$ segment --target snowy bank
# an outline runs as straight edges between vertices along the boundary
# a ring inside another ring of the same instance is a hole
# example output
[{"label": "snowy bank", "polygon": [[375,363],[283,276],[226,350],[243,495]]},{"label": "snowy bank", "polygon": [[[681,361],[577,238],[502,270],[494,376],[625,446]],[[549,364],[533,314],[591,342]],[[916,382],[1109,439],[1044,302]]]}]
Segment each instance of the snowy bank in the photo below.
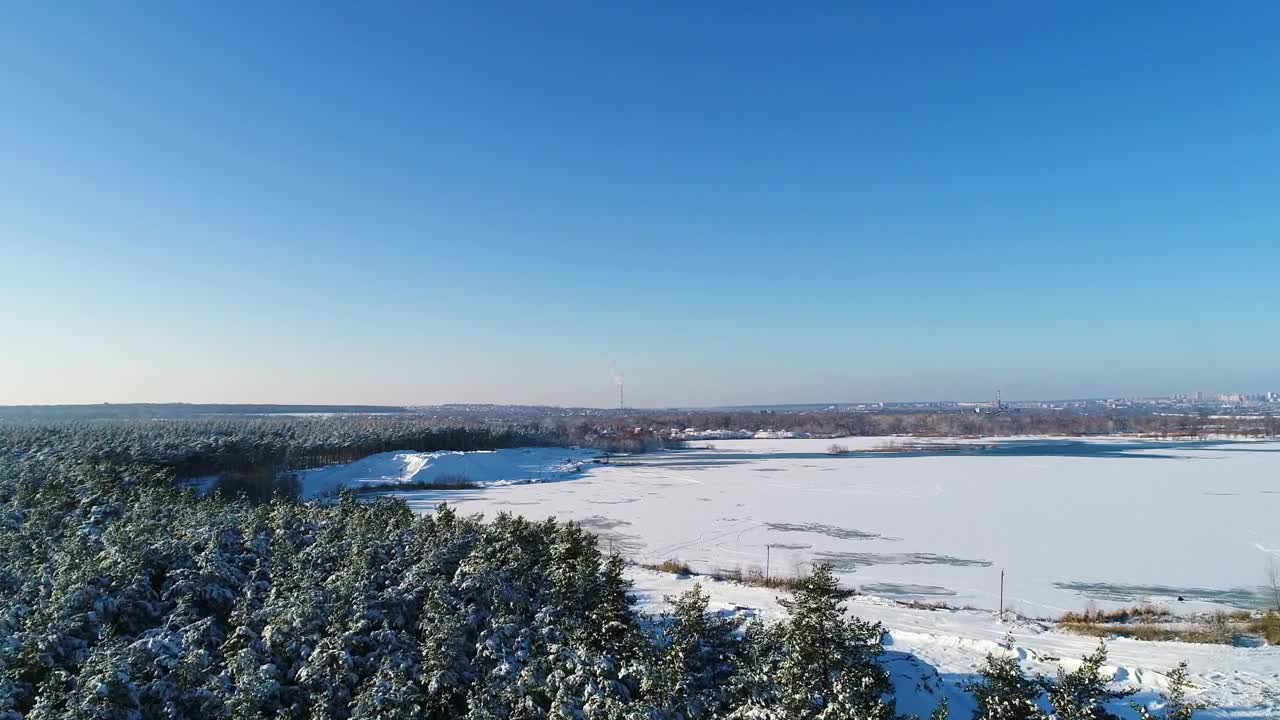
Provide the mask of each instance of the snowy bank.
[{"label": "snowy bank", "polygon": [[[887,631],[885,662],[898,693],[899,711],[927,717],[940,698],[948,698],[954,718],[969,718],[975,705],[961,684],[973,680],[987,653],[998,652],[1005,635],[1012,635],[1021,665],[1026,671],[1053,677],[1061,666],[1069,671],[1077,667],[1079,658],[1097,647],[1098,639],[1054,630],[1038,623],[1016,620],[1001,621],[994,612],[967,610],[924,610],[874,597],[856,596],[847,602],[848,612],[865,620],[883,623]],[[1108,640],[1108,665],[1103,668],[1117,686],[1136,691],[1133,700],[1146,704],[1159,701],[1168,688],[1167,672],[1183,660],[1189,662],[1194,697],[1217,707],[1195,715],[1199,718],[1263,719],[1280,716],[1280,647],[1244,648],[1226,646],[1113,638]],[[681,576],[633,567],[627,569],[639,607],[650,614],[670,611],[670,600],[698,584],[710,597],[711,609],[770,620],[784,619],[786,613],[777,599],[787,593],[699,576]],[[1125,701],[1109,708],[1124,718],[1135,717]]]},{"label": "snowy bank", "polygon": [[332,494],[345,487],[359,488],[364,487],[466,482],[482,484],[509,484],[558,480],[575,474],[599,454],[595,450],[577,448],[514,448],[489,451],[442,451],[434,452],[392,451],[373,455],[358,461],[299,472],[302,498],[309,499]]}]

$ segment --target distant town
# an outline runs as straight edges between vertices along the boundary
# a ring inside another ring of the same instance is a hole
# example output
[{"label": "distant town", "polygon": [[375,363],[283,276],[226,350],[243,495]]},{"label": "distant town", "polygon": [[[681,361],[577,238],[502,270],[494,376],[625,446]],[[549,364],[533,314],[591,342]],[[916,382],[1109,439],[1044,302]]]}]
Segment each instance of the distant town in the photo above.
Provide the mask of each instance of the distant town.
[{"label": "distant town", "polygon": [[1022,412],[1058,412],[1082,415],[1163,415],[1217,417],[1257,417],[1280,416],[1280,392],[1240,393],[1197,393],[1165,396],[1042,400],[1004,400],[998,390],[990,401],[949,401],[824,403],[656,408],[582,408],[461,404],[409,407],[411,411],[427,413],[453,412],[475,414],[500,411],[504,414],[522,410],[532,415],[612,415],[654,410],[703,412],[709,411],[780,413],[820,412],[909,413],[963,413],[992,414]]},{"label": "distant town", "polygon": [[1257,419],[1280,417],[1280,392],[1196,393],[1166,396],[1043,400],[1004,400],[999,390],[987,401],[948,401],[821,403],[692,407],[577,407],[457,403],[434,405],[296,405],[274,404],[143,403],[107,403],[64,405],[0,405],[0,420],[6,419],[181,418],[221,416],[419,415],[438,420],[499,420],[510,421],[584,417],[616,418],[657,413],[748,413],[771,414],[817,413],[918,414],[1056,414],[1087,416],[1156,416]]},{"label": "distant town", "polygon": [[840,412],[969,412],[1056,411],[1084,414],[1113,414],[1121,412],[1143,415],[1151,414],[1246,416],[1280,415],[1280,392],[1210,394],[1197,391],[1193,394],[1167,396],[1005,401],[998,394],[990,401],[939,401],[750,406],[705,409],[764,410],[785,412],[822,410]]}]

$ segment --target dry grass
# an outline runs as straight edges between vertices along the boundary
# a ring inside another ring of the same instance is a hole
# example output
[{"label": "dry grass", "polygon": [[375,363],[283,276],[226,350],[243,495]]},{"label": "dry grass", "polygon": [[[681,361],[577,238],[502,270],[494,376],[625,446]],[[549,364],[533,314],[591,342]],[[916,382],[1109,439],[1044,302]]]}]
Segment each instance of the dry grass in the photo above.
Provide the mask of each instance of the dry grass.
[{"label": "dry grass", "polygon": [[1121,625],[1102,623],[1076,623],[1072,622],[1059,625],[1064,629],[1079,634],[1105,638],[1120,637],[1152,641],[1176,641],[1209,644],[1231,644],[1235,633],[1227,632],[1209,626],[1192,628],[1163,626],[1158,624],[1130,625]]},{"label": "dry grass", "polygon": [[1273,645],[1280,645],[1280,612],[1272,611],[1260,617],[1252,619],[1246,626],[1250,632],[1261,635],[1266,638],[1267,642]]},{"label": "dry grass", "polygon": [[[657,564],[640,563],[639,567],[680,575],[690,575],[760,587],[794,591],[800,588],[805,578],[801,575],[780,576],[776,575],[766,577],[763,573],[757,570],[744,571],[740,569],[721,569],[711,572],[696,573],[687,563],[677,559],[669,559]],[[846,596],[856,594],[851,590],[845,590]]]},{"label": "dry grass", "polygon": [[668,559],[657,565],[648,565],[644,566],[658,571],[681,575],[693,575],[694,573],[690,566],[685,562],[674,559]]},{"label": "dry grass", "polygon": [[1212,644],[1234,644],[1241,635],[1251,634],[1263,637],[1270,644],[1280,644],[1280,613],[1272,612],[1259,616],[1246,611],[1219,612],[1203,618],[1175,621],[1166,610],[1159,610],[1153,614],[1144,614],[1148,608],[1128,608],[1117,611],[1089,611],[1065,614],[1059,625],[1063,629],[1080,634],[1098,637],[1120,637],[1153,641],[1175,641]]},{"label": "dry grass", "polygon": [[[752,571],[744,571],[740,569],[721,569],[709,575],[714,578],[754,586],[794,591],[800,588],[805,578],[801,575],[773,575],[767,576],[758,570]],[[848,595],[852,595],[853,591],[848,591]]]},{"label": "dry grass", "polygon": [[1095,608],[1091,608],[1081,611],[1071,611],[1064,613],[1060,619],[1062,623],[1104,624],[1113,623],[1133,623],[1148,622],[1169,617],[1172,613],[1167,609],[1146,604],[1113,610],[1103,610]]}]

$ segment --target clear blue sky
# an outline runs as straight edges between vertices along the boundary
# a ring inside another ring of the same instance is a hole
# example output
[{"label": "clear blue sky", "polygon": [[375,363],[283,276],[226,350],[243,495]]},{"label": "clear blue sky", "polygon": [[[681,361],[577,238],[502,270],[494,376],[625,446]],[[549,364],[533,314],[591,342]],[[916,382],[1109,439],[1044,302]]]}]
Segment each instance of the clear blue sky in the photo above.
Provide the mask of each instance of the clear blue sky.
[{"label": "clear blue sky", "polygon": [[170,401],[439,403],[463,401],[609,405],[616,398],[609,367],[626,373],[628,399],[638,406],[953,398],[1097,396],[1280,388],[1280,7],[1272,3],[798,3],[133,3],[9,3],[0,16],[0,403]]}]

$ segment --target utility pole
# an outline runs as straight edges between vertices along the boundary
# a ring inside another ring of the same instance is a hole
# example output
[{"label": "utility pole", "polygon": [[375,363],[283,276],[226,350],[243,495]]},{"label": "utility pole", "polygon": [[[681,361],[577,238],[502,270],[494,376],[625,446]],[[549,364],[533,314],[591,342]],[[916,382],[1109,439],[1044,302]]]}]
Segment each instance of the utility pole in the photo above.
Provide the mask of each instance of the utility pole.
[{"label": "utility pole", "polygon": [[766,544],[766,561],[765,580],[767,586],[770,578],[771,545],[772,544]]},{"label": "utility pole", "polygon": [[1005,571],[1001,570],[1000,576],[999,613],[1000,619],[1003,620],[1004,616],[1004,605],[1003,601],[1004,591],[1004,581]]}]

